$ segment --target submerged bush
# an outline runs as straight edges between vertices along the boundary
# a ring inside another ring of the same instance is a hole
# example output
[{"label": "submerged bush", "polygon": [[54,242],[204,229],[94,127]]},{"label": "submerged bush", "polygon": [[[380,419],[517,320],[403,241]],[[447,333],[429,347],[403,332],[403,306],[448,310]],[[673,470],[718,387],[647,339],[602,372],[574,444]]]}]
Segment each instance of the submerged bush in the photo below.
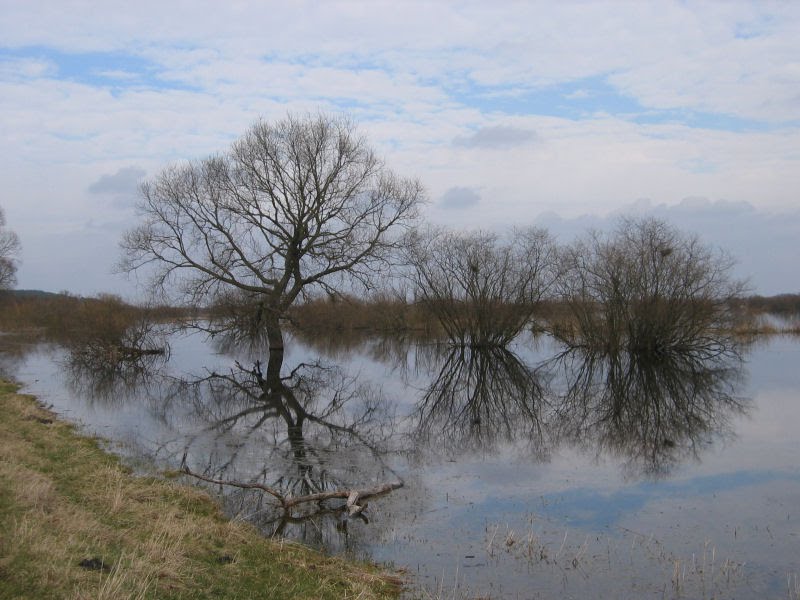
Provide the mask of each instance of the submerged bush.
[{"label": "submerged bush", "polygon": [[455,232],[438,229],[417,232],[409,238],[407,257],[411,270],[410,277],[416,300],[435,315],[451,340],[459,345],[480,346],[501,346],[507,344],[528,324],[536,309],[537,305],[554,281],[557,252],[553,240],[546,231],[536,228],[514,229],[505,239],[487,232]]},{"label": "submerged bush", "polygon": [[569,326],[555,328],[553,333],[571,345],[614,351],[623,349],[635,352],[659,354],[669,349],[705,349],[711,353],[719,352],[731,343],[729,336],[734,320],[733,300],[744,292],[745,285],[730,276],[734,262],[730,257],[705,245],[695,236],[688,235],[655,218],[622,219],[612,234],[593,232],[563,251],[563,274],[558,281],[558,288],[571,320]]}]

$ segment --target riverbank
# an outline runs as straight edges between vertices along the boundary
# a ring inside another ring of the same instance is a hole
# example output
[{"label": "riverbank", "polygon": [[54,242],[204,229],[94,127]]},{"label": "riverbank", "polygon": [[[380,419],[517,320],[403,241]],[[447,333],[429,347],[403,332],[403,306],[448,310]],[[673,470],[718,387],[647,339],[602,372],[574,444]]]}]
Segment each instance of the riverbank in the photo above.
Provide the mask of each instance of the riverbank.
[{"label": "riverbank", "polygon": [[225,519],[215,502],[199,489],[156,478],[134,476],[117,458],[101,449],[97,440],[79,435],[74,428],[40,406],[33,397],[18,394],[16,385],[0,380],[0,590],[0,598],[136,599],[157,598],[384,599],[398,596],[398,581],[372,567],[332,558],[293,543],[262,538],[252,526]]}]

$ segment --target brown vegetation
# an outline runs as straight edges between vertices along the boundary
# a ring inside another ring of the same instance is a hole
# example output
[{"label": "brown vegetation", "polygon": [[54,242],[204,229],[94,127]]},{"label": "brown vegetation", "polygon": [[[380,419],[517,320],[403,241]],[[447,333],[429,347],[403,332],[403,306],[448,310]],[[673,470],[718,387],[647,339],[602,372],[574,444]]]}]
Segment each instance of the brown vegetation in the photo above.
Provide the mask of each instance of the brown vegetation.
[{"label": "brown vegetation", "polygon": [[352,296],[332,296],[310,300],[297,305],[290,310],[289,315],[292,324],[302,331],[313,332],[367,330],[375,332],[405,332],[409,331],[428,332],[439,329],[438,324],[421,306],[409,303],[403,299],[385,294],[375,294],[365,299]]},{"label": "brown vegetation", "polygon": [[48,341],[65,342],[93,338],[119,339],[129,327],[142,320],[163,322],[185,317],[189,310],[164,306],[140,307],[126,303],[118,296],[106,294],[88,298],[67,294],[21,293],[5,292],[0,295],[0,330],[7,332],[26,333],[36,335]]},{"label": "brown vegetation", "polygon": [[786,293],[768,297],[761,296],[757,295],[744,298],[741,303],[745,308],[754,313],[759,314],[767,313],[777,315],[789,317],[800,317],[800,294],[792,294]]}]

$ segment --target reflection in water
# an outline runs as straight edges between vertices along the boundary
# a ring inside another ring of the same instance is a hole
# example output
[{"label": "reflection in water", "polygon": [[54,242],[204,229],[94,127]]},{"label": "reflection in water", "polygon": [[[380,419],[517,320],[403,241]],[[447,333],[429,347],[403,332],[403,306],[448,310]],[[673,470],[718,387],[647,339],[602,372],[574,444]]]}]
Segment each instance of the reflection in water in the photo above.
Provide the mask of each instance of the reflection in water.
[{"label": "reflection in water", "polygon": [[390,366],[403,368],[407,366],[408,354],[412,349],[441,341],[440,339],[420,331],[394,332],[372,332],[368,330],[350,330],[331,332],[312,332],[301,329],[293,329],[292,334],[303,344],[329,359],[344,362],[350,361],[355,353],[362,353],[374,360]]},{"label": "reflection in water", "polygon": [[118,402],[141,394],[145,391],[157,389],[163,383],[163,374],[169,358],[169,346],[166,332],[143,321],[125,331],[120,338],[111,340],[98,337],[82,338],[68,344],[64,367],[68,374],[68,383],[76,393],[84,396],[91,400],[112,401]]},{"label": "reflection in water", "polygon": [[[142,448],[134,441],[136,451],[176,466],[182,455],[191,471],[212,479],[254,483],[274,489],[283,499],[353,489],[370,491],[388,482],[399,485],[402,481],[386,463],[386,456],[398,452],[394,410],[376,387],[363,384],[333,365],[299,363],[284,373],[284,352],[269,352],[259,339],[242,340],[241,336],[216,336],[212,342],[218,353],[240,357],[230,368],[208,370],[204,375],[170,374],[163,368],[169,353],[144,352],[125,356],[94,343],[70,346],[64,365],[72,391],[111,407],[125,400],[146,405],[153,421],[167,434],[166,439],[150,440],[156,447]],[[286,535],[316,546],[351,550],[361,542],[349,533],[350,512],[344,499],[331,499],[282,510],[269,495],[227,488],[223,500],[229,513],[242,514],[261,525],[267,534]],[[368,524],[368,512],[357,512],[352,518]],[[241,357],[267,355],[267,363]]]},{"label": "reflection in water", "polygon": [[[212,372],[201,378],[185,378],[175,382],[170,389],[170,404],[192,407],[192,420],[202,425],[201,434],[187,441],[185,450],[192,471],[214,479],[254,483],[270,488],[285,498],[364,488],[399,479],[383,460],[393,449],[395,415],[375,388],[361,384],[335,367],[301,363],[283,375],[284,352],[269,352],[266,366],[255,360],[248,369],[239,363],[226,373]],[[355,543],[348,534],[344,500],[329,500],[284,511],[276,507],[272,499],[259,493],[236,492],[226,495],[228,510],[250,515],[270,534],[290,535],[312,545],[334,547]],[[358,518],[367,523],[366,514],[359,513]]]},{"label": "reflection in water", "polygon": [[[405,488],[375,501],[364,515],[350,517],[341,499],[303,506],[288,514],[259,492],[226,488],[223,501],[228,512],[259,524],[267,534],[283,535],[334,552],[345,551],[413,566],[418,560],[423,577],[452,566],[451,557],[473,555],[491,566],[480,572],[493,585],[503,577],[503,591],[524,596],[527,583],[506,557],[481,555],[486,524],[501,515],[520,531],[530,512],[545,515],[556,539],[554,553],[562,543],[567,527],[584,527],[579,538],[595,534],[591,520],[567,522],[579,511],[597,512],[598,497],[609,498],[610,512],[625,512],[626,525],[632,528],[639,511],[607,490],[623,489],[615,466],[621,463],[627,477],[665,478],[680,465],[699,458],[723,475],[730,468],[713,466],[723,453],[709,452],[707,442],[731,434],[736,417],[748,412],[750,402],[737,396],[741,362],[733,352],[715,356],[673,351],[656,354],[567,352],[544,362],[540,350],[521,340],[514,350],[455,348],[384,338],[367,340],[350,353],[340,347],[335,367],[320,363],[319,354],[296,342],[294,354],[272,353],[257,344],[245,347],[226,338],[204,345],[176,336],[171,364],[149,363],[157,369],[109,370],[101,364],[68,363],[79,393],[97,398],[93,406],[78,417],[87,420],[104,409],[99,397],[108,394],[109,413],[127,416],[143,453],[175,469],[185,452],[190,470],[209,477],[272,486],[286,496],[374,486],[396,480],[395,470],[407,483]],[[416,389],[422,390],[406,402],[397,402],[364,380],[375,376],[403,400]],[[647,485],[642,501],[665,500],[662,485]],[[191,377],[177,364],[192,356]],[[511,454],[535,459],[508,462]],[[594,458],[611,459],[598,466]]]},{"label": "reflection in water", "polygon": [[[535,371],[524,364],[515,354],[501,347],[482,347],[478,348],[430,346],[433,365],[439,364],[439,370],[430,386],[418,402],[411,417],[413,424],[413,435],[418,449],[455,456],[470,450],[490,450],[502,444],[514,443],[539,456],[546,455],[546,437],[542,421],[542,408],[546,403],[544,390]],[[425,355],[418,350],[417,357]]]},{"label": "reflection in water", "polygon": [[729,352],[711,357],[700,353],[672,351],[657,356],[630,352],[608,353],[569,351],[555,359],[551,366],[562,371],[566,388],[557,401],[552,425],[560,442],[587,448],[594,447],[597,454],[609,452],[624,459],[628,476],[662,477],[687,458],[698,458],[703,445],[711,442],[712,438],[734,434],[729,425],[731,418],[747,411],[750,402],[735,393],[741,378],[741,360],[736,353]]},{"label": "reflection in water", "polygon": [[[627,476],[663,477],[684,460],[696,459],[711,439],[732,434],[728,422],[748,409],[748,400],[736,396],[742,362],[734,351],[712,355],[674,350],[658,353],[567,351],[535,368],[504,348],[472,348],[420,343],[413,350],[414,372],[427,371],[432,377],[402,422],[396,418],[394,404],[385,399],[377,387],[360,382],[340,367],[300,363],[285,373],[284,354],[260,348],[269,361],[236,361],[233,369],[211,371],[201,377],[167,377],[163,371],[164,356],[144,354],[133,361],[108,361],[87,351],[71,351],[67,364],[74,390],[91,398],[149,397],[153,416],[174,431],[192,430],[181,447],[171,447],[172,460],[187,452],[192,470],[217,479],[244,480],[274,487],[287,497],[379,484],[399,478],[386,466],[410,447],[415,461],[453,459],[470,452],[492,453],[513,446],[517,452],[545,461],[558,446],[577,447],[597,455],[608,453],[621,457]],[[410,343],[405,338],[390,344],[384,338],[374,341],[368,353],[394,364],[394,372],[408,377]],[[238,338],[219,337],[213,342],[218,353],[243,354]],[[260,347],[256,343],[244,351],[246,355]]]},{"label": "reflection in water", "polygon": [[21,364],[24,363],[26,356],[30,353],[33,346],[37,341],[33,336],[24,334],[15,334],[2,332],[0,335],[0,377],[13,380]]},{"label": "reflection in water", "polygon": [[[386,404],[374,390],[345,377],[338,368],[301,364],[297,366],[287,375],[281,375],[283,353],[271,353],[265,372],[258,360],[250,370],[239,366],[226,374],[212,373],[206,377],[182,382],[183,393],[191,393],[197,417],[206,420],[210,429],[222,436],[233,432],[246,437],[255,433],[270,438],[272,449],[263,449],[274,453],[264,463],[263,477],[278,464],[287,467],[273,484],[292,495],[320,492],[346,483],[345,473],[333,474],[330,456],[341,458],[355,449],[368,451],[371,456],[380,457],[386,454],[392,433],[392,420]],[[228,465],[217,465],[214,469],[219,475]]]}]

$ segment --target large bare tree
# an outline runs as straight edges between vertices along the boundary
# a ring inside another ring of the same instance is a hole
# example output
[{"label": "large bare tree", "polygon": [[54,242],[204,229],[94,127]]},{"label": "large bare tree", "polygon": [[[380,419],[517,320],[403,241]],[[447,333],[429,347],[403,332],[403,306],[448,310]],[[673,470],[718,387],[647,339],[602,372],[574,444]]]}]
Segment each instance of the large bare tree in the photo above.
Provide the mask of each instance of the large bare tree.
[{"label": "large bare tree", "polygon": [[16,285],[17,259],[20,249],[20,244],[18,236],[12,231],[6,229],[5,215],[1,207],[0,209],[0,290],[11,289]]},{"label": "large bare tree", "polygon": [[151,288],[165,292],[178,291],[178,299],[196,304],[234,297],[251,307],[267,332],[271,349],[283,348],[280,320],[297,297],[313,288],[336,292],[346,278],[366,282],[388,262],[401,237],[393,233],[414,219],[424,191],[417,180],[400,178],[389,170],[347,118],[321,115],[289,116],[275,123],[258,121],[226,151],[204,159],[170,166],[142,185],[140,207],[144,222],[124,235],[122,269],[128,272],[149,267]]}]

